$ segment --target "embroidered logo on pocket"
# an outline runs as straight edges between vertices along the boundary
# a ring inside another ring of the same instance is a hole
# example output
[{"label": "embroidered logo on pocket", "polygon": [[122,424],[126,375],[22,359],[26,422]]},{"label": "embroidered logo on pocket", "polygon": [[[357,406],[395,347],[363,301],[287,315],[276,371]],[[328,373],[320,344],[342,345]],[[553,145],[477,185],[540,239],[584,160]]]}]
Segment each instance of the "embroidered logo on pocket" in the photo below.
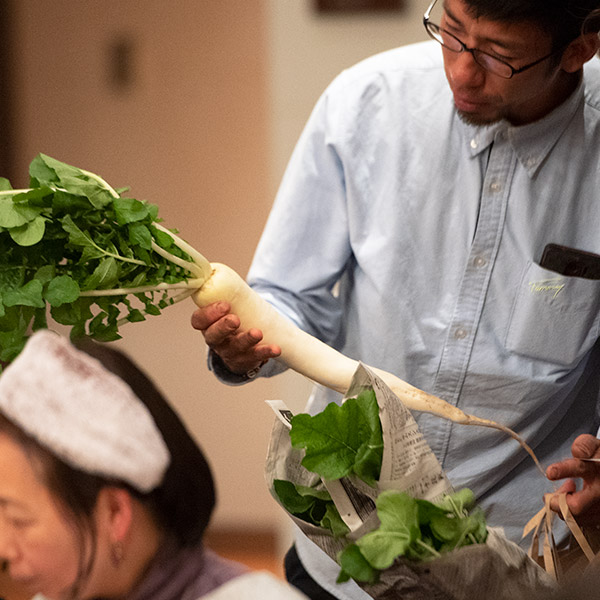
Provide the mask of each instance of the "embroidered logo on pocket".
[{"label": "embroidered logo on pocket", "polygon": [[529,290],[531,294],[539,294],[548,295],[555,299],[565,287],[564,278],[560,277],[555,278],[534,281],[529,281],[528,284]]}]

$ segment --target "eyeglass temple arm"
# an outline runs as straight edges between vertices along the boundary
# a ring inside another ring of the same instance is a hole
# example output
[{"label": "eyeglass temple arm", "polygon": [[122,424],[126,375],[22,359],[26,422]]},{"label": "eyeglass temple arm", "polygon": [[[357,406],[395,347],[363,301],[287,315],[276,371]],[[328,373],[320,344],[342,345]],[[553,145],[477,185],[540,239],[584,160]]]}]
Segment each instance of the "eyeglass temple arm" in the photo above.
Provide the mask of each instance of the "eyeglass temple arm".
[{"label": "eyeglass temple arm", "polygon": [[424,14],[423,19],[423,23],[425,24],[429,21],[434,5],[436,4],[437,0],[433,0],[429,6]]}]

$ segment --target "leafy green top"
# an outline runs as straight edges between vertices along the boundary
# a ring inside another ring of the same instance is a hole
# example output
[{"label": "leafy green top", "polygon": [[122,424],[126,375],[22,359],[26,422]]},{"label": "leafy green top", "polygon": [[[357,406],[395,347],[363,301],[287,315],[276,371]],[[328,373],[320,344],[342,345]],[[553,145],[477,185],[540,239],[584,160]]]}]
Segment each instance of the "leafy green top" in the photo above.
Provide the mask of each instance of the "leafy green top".
[{"label": "leafy green top", "polygon": [[305,449],[305,456],[301,462],[304,467],[327,480],[339,479],[353,473],[371,486],[375,486],[380,474],[383,452],[383,439],[381,425],[379,418],[379,409],[374,390],[368,389],[359,394],[356,398],[349,398],[340,406],[334,403],[329,404],[324,411],[313,416],[303,413],[292,417],[290,434],[292,446]]},{"label": "leafy green top", "polygon": [[[396,490],[383,491],[377,496],[376,507],[380,526],[354,541],[347,543],[337,557],[341,568],[337,582],[344,582],[351,578],[363,583],[376,583],[382,571],[390,567],[398,557],[414,560],[426,560],[466,545],[486,542],[487,528],[483,512],[475,506],[473,491],[465,488],[435,503],[412,497]],[[319,475],[326,480],[335,480],[353,474],[375,488],[379,478],[383,454],[383,438],[379,414],[379,408],[374,390],[370,388],[363,391],[358,397],[346,399],[341,406],[331,403],[318,415],[298,414],[292,418],[290,434],[292,446],[306,450],[301,464],[308,470]],[[345,537],[349,531],[322,483],[312,489],[281,480],[275,480],[274,490],[281,503],[290,513],[307,522],[329,530],[337,537]]]},{"label": "leafy green top", "polygon": [[[119,338],[118,327],[125,321],[142,321],[146,314],[159,314],[161,309],[177,300],[171,296],[173,290],[178,290],[187,296],[200,286],[210,272],[208,261],[159,223],[157,206],[122,195],[126,190],[117,191],[97,175],[40,154],[30,164],[30,189],[14,190],[7,178],[0,178],[0,253],[3,258],[0,268],[0,361],[10,361],[20,352],[30,330],[47,327],[47,308],[55,321],[71,327],[72,336],[88,335],[98,340],[107,341]],[[138,307],[131,304],[135,296]]]},{"label": "leafy green top", "polygon": [[344,548],[338,557],[342,569],[337,581],[342,582],[351,579],[375,584],[381,571],[390,567],[399,556],[414,560],[423,560],[437,557],[446,552],[471,544],[484,543],[487,537],[487,529],[483,512],[475,507],[475,499],[471,490],[465,488],[436,503],[414,498],[405,493],[392,490],[385,491],[378,496],[376,504],[380,526]]}]

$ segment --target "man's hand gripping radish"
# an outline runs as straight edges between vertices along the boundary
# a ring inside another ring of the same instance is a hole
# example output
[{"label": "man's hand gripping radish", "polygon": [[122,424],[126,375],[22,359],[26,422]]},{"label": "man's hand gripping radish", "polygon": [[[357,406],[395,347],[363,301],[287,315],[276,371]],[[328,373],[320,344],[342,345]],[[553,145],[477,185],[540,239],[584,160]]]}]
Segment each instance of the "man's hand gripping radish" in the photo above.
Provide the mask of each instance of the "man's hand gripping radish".
[{"label": "man's hand gripping radish", "polygon": [[202,308],[196,309],[192,315],[191,322],[193,327],[202,332],[206,343],[211,350],[218,355],[228,369],[233,373],[241,375],[252,371],[258,368],[271,358],[277,358],[281,353],[281,349],[278,345],[261,343],[263,339],[262,331],[256,328],[246,330],[240,329],[240,320],[238,316],[230,313],[230,304],[223,301],[219,301]]}]

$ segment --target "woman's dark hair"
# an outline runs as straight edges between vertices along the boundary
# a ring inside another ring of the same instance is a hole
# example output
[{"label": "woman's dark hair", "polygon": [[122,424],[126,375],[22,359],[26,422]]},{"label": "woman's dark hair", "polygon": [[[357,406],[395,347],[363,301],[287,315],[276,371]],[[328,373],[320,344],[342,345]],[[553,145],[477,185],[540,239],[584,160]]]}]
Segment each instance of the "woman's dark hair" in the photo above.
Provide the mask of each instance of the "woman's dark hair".
[{"label": "woman's dark hair", "polygon": [[[21,446],[45,483],[59,501],[61,510],[76,523],[81,540],[82,555],[84,554],[86,533],[95,538],[92,516],[98,495],[103,486],[114,485],[125,488],[147,506],[154,516],[157,523],[178,546],[183,547],[199,544],[213,512],[216,500],[214,483],[210,468],[203,454],[181,420],[149,377],[124,353],[106,345],[84,339],[73,342],[77,348],[100,361],[104,367],[126,382],[136,395],[149,410],[169,450],[171,461],[161,484],[148,494],[142,494],[127,484],[84,472],[67,465],[5,418],[0,415],[0,431],[9,435]],[[81,574],[86,573],[93,560],[80,567]]]},{"label": "woman's dark hair", "polygon": [[470,13],[476,18],[483,18],[495,21],[511,23],[524,22],[535,24],[551,35],[553,42],[553,50],[559,50],[578,37],[583,32],[597,32],[600,28],[600,22],[597,18],[592,20],[589,16],[600,8],[600,0],[465,0]]}]

